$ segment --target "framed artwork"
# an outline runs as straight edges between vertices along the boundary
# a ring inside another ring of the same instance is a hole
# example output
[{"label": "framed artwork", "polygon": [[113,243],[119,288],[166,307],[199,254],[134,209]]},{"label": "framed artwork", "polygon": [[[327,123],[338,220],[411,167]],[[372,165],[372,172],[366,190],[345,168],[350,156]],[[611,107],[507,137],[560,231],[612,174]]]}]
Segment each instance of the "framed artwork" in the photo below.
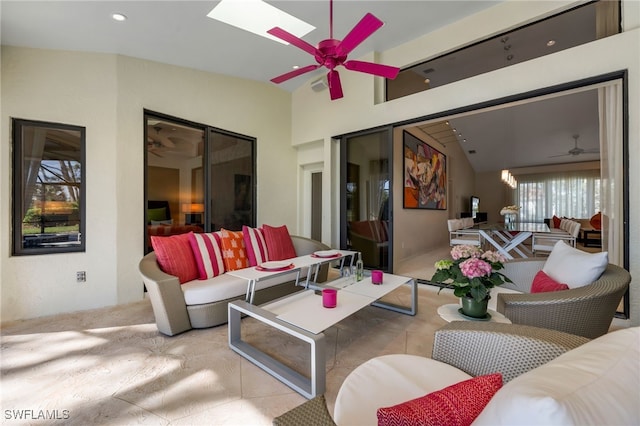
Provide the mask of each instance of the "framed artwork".
[{"label": "framed artwork", "polygon": [[404,161],[404,184],[403,207],[407,209],[426,209],[447,210],[447,203],[446,186],[447,182],[446,169],[446,156],[431,146],[404,130],[403,135]]}]

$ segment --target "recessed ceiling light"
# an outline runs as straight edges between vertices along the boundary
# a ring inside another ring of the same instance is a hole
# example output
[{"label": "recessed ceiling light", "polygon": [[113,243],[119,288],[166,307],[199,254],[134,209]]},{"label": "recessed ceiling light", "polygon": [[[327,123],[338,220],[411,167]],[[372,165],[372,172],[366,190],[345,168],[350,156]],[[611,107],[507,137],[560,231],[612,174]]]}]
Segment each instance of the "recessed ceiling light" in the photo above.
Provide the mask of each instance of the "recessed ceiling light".
[{"label": "recessed ceiling light", "polygon": [[297,65],[295,65],[291,68],[295,69],[299,69],[299,66]]},{"label": "recessed ceiling light", "polygon": [[556,43],[556,41],[554,40],[550,40],[545,44],[549,47],[551,47],[555,45]]},{"label": "recessed ceiling light", "polygon": [[221,0],[206,16],[281,43],[287,45],[288,43],[267,33],[267,31],[275,27],[279,27],[300,38],[315,29],[315,27],[275,7],[260,0],[245,0],[241,1],[233,0]]},{"label": "recessed ceiling light", "polygon": [[113,13],[112,16],[113,19],[120,22],[127,20],[127,19],[126,15],[119,13]]}]

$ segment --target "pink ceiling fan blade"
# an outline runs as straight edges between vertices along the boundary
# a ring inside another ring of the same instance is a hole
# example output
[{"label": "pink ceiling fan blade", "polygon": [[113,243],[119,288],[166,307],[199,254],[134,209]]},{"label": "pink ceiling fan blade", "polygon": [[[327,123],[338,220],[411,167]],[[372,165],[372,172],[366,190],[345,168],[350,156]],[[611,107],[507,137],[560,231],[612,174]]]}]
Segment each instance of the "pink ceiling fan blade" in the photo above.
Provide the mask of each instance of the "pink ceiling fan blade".
[{"label": "pink ceiling fan blade", "polygon": [[315,56],[319,53],[317,49],[313,46],[305,41],[290,33],[278,27],[275,27],[267,31],[267,33],[272,35],[297,47],[305,51],[310,54]]},{"label": "pink ceiling fan blade", "polygon": [[370,13],[367,13],[345,37],[342,41],[336,48],[336,52],[340,55],[347,55],[367,38],[377,30],[383,26],[383,22]]},{"label": "pink ceiling fan blade", "polygon": [[395,79],[399,72],[399,68],[386,65],[368,62],[353,60],[351,60],[344,63],[344,67],[350,70],[371,74],[378,76],[384,77],[390,79]]},{"label": "pink ceiling fan blade", "polygon": [[314,70],[320,67],[319,63],[318,65],[309,65],[305,67],[294,70],[271,79],[271,82],[278,84],[300,75]]},{"label": "pink ceiling fan blade", "polygon": [[331,101],[332,100],[338,99],[343,97],[343,93],[339,75],[337,71],[331,70],[327,75]]}]

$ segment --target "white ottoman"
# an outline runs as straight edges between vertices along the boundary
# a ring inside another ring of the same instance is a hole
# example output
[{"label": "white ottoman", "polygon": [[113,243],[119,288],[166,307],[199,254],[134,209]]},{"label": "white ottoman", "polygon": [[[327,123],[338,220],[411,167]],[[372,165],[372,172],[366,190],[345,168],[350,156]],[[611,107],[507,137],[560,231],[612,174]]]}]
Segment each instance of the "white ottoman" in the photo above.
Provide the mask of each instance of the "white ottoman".
[{"label": "white ottoman", "polygon": [[359,425],[377,425],[377,419],[376,412],[378,408],[392,406],[427,394],[473,377],[450,365],[426,357],[402,354],[395,354],[377,357],[366,362],[358,367],[349,374],[342,385],[337,396],[334,409],[334,420],[338,426]]}]

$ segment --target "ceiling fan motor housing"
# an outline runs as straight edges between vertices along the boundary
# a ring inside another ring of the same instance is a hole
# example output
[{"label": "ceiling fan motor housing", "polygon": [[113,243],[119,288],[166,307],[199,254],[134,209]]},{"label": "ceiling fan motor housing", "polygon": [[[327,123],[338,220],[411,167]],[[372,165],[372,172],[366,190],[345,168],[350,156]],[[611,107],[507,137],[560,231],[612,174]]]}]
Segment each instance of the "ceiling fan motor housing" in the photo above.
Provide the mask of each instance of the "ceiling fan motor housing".
[{"label": "ceiling fan motor housing", "polygon": [[340,44],[340,40],[332,39],[327,39],[319,42],[317,50],[319,54],[315,54],[315,60],[320,64],[324,66],[329,69],[333,69],[338,65],[342,65],[347,58],[347,55],[338,55],[336,47]]}]

